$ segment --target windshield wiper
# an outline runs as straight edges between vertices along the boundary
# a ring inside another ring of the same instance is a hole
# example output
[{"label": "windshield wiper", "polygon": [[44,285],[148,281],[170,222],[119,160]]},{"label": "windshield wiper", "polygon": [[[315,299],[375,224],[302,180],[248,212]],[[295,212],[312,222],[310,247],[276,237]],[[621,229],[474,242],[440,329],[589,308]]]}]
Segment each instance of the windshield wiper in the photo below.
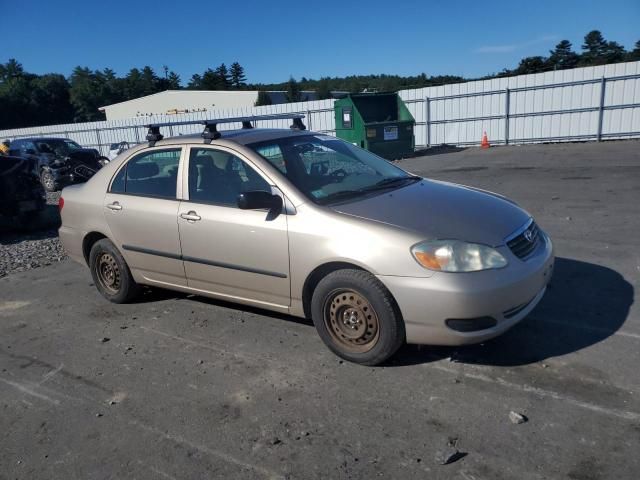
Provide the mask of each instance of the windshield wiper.
[{"label": "windshield wiper", "polygon": [[363,190],[369,191],[374,190],[381,189],[393,186],[397,184],[402,183],[409,181],[414,182],[422,180],[422,178],[417,176],[405,176],[401,177],[396,177],[386,178],[382,180],[371,186],[364,189]]},{"label": "windshield wiper", "polygon": [[328,195],[317,200],[320,203],[324,205],[328,202],[345,198],[355,197],[361,195],[364,191],[362,188],[357,190],[345,190],[332,193]]}]

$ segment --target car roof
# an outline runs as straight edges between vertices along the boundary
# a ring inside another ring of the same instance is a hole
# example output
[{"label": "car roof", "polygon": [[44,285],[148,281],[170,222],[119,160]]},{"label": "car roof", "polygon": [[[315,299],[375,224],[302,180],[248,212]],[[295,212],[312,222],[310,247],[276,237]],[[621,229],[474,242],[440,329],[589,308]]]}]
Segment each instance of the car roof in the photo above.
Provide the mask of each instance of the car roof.
[{"label": "car roof", "polygon": [[70,139],[62,137],[26,137],[24,138],[16,139],[11,142],[12,143],[16,142],[31,141],[31,142],[36,141],[48,141],[53,140],[66,141],[70,141]]},{"label": "car roof", "polygon": [[[263,129],[253,128],[251,129],[227,130],[220,131],[221,136],[219,139],[233,142],[241,145],[245,145],[253,143],[291,137],[317,134],[318,133],[305,130],[290,129],[292,130],[282,129]],[[166,144],[187,143],[185,144],[199,143],[203,142],[201,134],[191,134],[174,137],[165,138],[156,142],[155,145],[160,146]]]}]

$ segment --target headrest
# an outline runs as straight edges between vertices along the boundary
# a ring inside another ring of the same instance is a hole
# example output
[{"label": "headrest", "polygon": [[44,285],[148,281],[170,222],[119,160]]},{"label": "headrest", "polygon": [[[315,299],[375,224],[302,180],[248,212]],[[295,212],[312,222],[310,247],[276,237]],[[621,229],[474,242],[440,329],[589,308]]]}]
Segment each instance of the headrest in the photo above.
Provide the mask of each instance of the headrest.
[{"label": "headrest", "polygon": [[127,174],[128,178],[136,180],[138,179],[149,178],[158,175],[159,171],[159,167],[156,163],[148,162],[142,163],[136,163],[128,165]]}]

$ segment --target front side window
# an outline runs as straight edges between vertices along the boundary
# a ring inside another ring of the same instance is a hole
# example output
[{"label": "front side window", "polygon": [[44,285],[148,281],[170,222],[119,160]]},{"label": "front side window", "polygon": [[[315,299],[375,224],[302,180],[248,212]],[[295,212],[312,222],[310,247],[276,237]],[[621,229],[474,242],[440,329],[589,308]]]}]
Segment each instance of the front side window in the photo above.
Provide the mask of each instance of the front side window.
[{"label": "front side window", "polygon": [[239,158],[230,153],[210,148],[192,148],[189,161],[189,201],[229,206],[237,206],[237,196],[242,192],[253,191],[271,191],[270,185],[252,168]]},{"label": "front side window", "polygon": [[110,191],[114,193],[121,193],[170,199],[176,199],[177,175],[181,149],[168,149],[145,152],[131,159],[118,173],[113,179]]},{"label": "front side window", "polygon": [[[247,145],[275,166],[303,193],[314,202],[321,204],[328,204],[334,201],[363,196],[387,189],[400,187],[421,179],[410,175],[381,158],[373,154],[334,137],[319,135],[306,135],[286,137]],[[277,156],[267,153],[278,152]]]},{"label": "front side window", "polygon": [[34,143],[30,141],[27,141],[23,143],[21,147],[21,151],[24,153],[33,153],[37,152],[35,143]]}]

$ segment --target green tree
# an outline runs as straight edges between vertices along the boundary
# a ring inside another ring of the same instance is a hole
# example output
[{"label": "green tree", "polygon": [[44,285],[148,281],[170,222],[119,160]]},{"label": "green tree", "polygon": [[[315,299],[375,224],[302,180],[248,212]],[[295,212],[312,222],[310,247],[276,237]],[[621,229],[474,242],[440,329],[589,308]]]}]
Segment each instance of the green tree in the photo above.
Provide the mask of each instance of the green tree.
[{"label": "green tree", "polygon": [[332,98],[331,90],[330,87],[329,78],[321,78],[317,85],[317,96],[320,100],[324,99],[328,99]]},{"label": "green tree", "polygon": [[299,85],[297,81],[291,76],[286,86],[286,91],[285,95],[289,103],[299,102],[301,98],[301,93]]},{"label": "green tree", "polygon": [[176,72],[170,71],[166,79],[168,84],[169,89],[177,90],[181,88],[181,81],[180,77]]},{"label": "green tree", "polygon": [[613,41],[609,41],[606,45],[603,54],[606,63],[614,63],[624,61],[627,53],[622,45],[617,42]]},{"label": "green tree", "polygon": [[197,74],[193,74],[188,84],[187,88],[195,90],[202,89],[202,84],[203,80],[201,75]]},{"label": "green tree", "polygon": [[548,59],[548,64],[555,70],[571,68],[576,67],[579,61],[579,55],[572,50],[572,44],[567,40],[563,40],[555,46],[554,50],[550,51],[550,55]]},{"label": "green tree", "polygon": [[228,69],[224,63],[222,63],[216,68],[215,73],[217,77],[217,81],[219,86],[218,89],[223,90],[228,90],[231,85],[231,81]]},{"label": "green tree", "polygon": [[262,90],[261,89],[258,93],[256,103],[255,101],[254,106],[260,106],[271,105],[272,103],[271,99],[269,95],[266,91]]},{"label": "green tree", "polygon": [[69,80],[70,86],[70,101],[74,109],[74,121],[78,122],[91,121],[102,119],[102,115],[98,110],[99,107],[104,106],[102,94],[104,82],[104,78],[96,75],[93,71],[86,67],[77,66],[74,70]]},{"label": "green tree", "polygon": [[580,63],[582,65],[597,65],[606,63],[604,56],[606,51],[607,43],[602,34],[599,30],[593,30],[585,35],[582,47],[583,52],[581,56]]},{"label": "green tree", "polygon": [[230,68],[230,83],[235,89],[240,89],[246,86],[246,77],[244,72],[244,68],[237,62],[233,62]]},{"label": "green tree", "polygon": [[0,65],[0,81],[4,82],[12,78],[17,78],[24,75],[23,67],[16,59],[12,58],[5,64]]},{"label": "green tree", "polygon": [[640,60],[640,40],[638,40],[635,44],[635,49],[627,53],[626,61],[635,61]]},{"label": "green tree", "polygon": [[533,56],[531,57],[526,57],[521,60],[518,66],[513,73],[517,75],[526,74],[538,73],[543,72],[549,69],[547,62],[545,58],[541,56]]},{"label": "green tree", "polygon": [[46,74],[44,75],[35,77],[29,84],[30,90],[30,106],[33,113],[31,116],[35,124],[45,122],[53,124],[67,123],[73,121],[73,108],[70,102],[69,83],[63,75],[57,74]]}]

